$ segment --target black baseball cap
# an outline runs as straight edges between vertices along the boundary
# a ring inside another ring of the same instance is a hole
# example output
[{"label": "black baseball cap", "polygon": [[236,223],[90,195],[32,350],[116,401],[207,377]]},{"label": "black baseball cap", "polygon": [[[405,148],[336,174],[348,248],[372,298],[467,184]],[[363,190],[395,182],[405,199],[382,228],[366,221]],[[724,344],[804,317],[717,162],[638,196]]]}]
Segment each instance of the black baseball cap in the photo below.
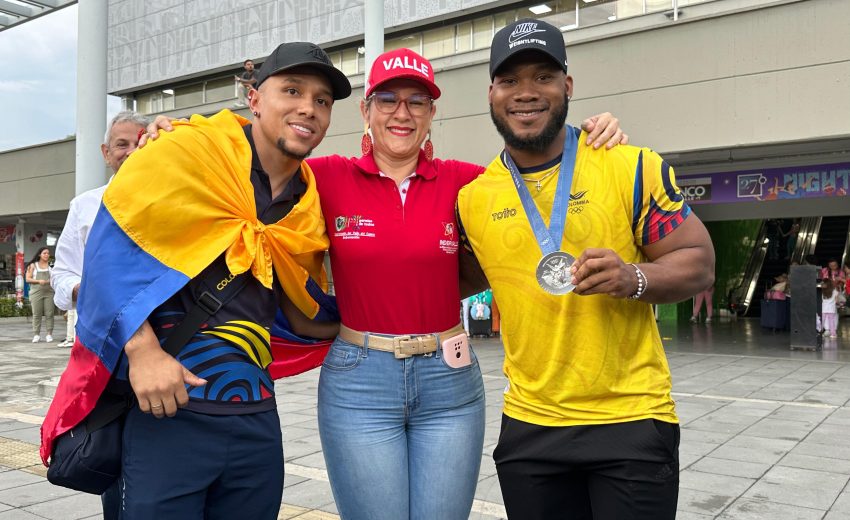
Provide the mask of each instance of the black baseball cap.
[{"label": "black baseball cap", "polygon": [[525,18],[517,21],[504,27],[494,35],[491,46],[490,61],[490,74],[491,82],[502,63],[518,53],[528,51],[538,51],[552,58],[566,74],[568,67],[564,39],[560,30],[548,23],[535,19]]},{"label": "black baseball cap", "polygon": [[351,93],[351,84],[345,75],[341,71],[334,67],[330,59],[323,49],[316,45],[308,42],[290,42],[279,45],[262,64],[256,76],[257,81],[256,89],[269,77],[296,67],[311,67],[326,76],[332,87],[334,100],[347,98]]}]

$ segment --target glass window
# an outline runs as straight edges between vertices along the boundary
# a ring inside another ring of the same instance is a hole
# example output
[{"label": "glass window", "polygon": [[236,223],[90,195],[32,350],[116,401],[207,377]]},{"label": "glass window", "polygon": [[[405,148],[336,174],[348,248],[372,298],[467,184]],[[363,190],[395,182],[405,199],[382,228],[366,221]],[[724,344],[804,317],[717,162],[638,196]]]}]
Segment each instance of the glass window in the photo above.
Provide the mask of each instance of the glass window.
[{"label": "glass window", "polygon": [[421,53],[421,34],[417,33],[396,38],[390,40],[386,40],[384,46],[385,52],[402,48],[408,48],[418,53]]},{"label": "glass window", "polygon": [[644,14],[644,10],[645,4],[643,0],[620,0],[615,4],[617,5],[616,10],[617,18],[620,19]]},{"label": "glass window", "polygon": [[494,31],[497,31],[507,25],[516,21],[516,11],[511,10],[507,12],[494,15]]},{"label": "glass window", "polygon": [[423,37],[423,54],[426,58],[431,59],[444,56],[452,55],[454,52],[454,26],[448,26],[434,29],[424,32]]},{"label": "glass window", "polygon": [[175,108],[181,108],[202,105],[203,103],[203,84],[195,84],[175,89]]},{"label": "glass window", "polygon": [[341,71],[348,76],[353,75],[357,73],[357,51],[355,47],[351,49],[346,49],[342,51],[342,56]]},{"label": "glass window", "polygon": [[143,114],[149,114],[159,112],[160,101],[158,92],[150,92],[148,93],[139,94],[136,99],[138,111]]},{"label": "glass window", "polygon": [[478,18],[480,19],[473,20],[473,48],[476,49],[488,48],[490,46],[493,34],[493,19],[490,17]]},{"label": "glass window", "polygon": [[472,49],[472,22],[464,22],[456,25],[456,44],[455,46],[456,52],[465,52]]},{"label": "glass window", "polygon": [[205,98],[207,103],[222,101],[236,98],[236,81],[229,77],[228,78],[224,78],[212,80],[206,82],[206,94]]},{"label": "glass window", "polygon": [[175,93],[173,89],[163,89],[161,93],[161,97],[160,108],[162,111],[173,110],[175,109]]},{"label": "glass window", "polygon": [[342,53],[340,52],[329,52],[328,56],[333,64],[336,68],[340,68],[341,66],[341,61]]}]

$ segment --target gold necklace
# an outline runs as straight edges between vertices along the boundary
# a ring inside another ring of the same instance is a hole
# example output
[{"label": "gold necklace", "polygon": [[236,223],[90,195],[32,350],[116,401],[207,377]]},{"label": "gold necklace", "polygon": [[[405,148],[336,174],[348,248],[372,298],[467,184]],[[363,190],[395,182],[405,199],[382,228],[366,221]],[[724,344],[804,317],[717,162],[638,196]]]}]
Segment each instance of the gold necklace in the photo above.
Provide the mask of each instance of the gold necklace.
[{"label": "gold necklace", "polygon": [[534,179],[528,179],[523,176],[523,180],[526,182],[536,182],[536,190],[539,192],[542,188],[541,182],[554,174],[559,171],[560,168],[555,168],[550,172],[541,177]]}]

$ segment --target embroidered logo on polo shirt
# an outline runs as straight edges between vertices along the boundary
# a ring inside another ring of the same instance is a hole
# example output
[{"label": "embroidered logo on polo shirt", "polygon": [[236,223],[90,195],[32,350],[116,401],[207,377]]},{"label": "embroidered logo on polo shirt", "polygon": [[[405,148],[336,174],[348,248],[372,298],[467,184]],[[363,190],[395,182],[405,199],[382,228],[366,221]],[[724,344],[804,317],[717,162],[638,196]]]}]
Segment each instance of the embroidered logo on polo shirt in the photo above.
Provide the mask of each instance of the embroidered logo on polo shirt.
[{"label": "embroidered logo on polo shirt", "polygon": [[334,236],[346,239],[375,238],[375,233],[370,229],[374,227],[374,221],[358,214],[353,216],[338,216],[334,218],[334,223],[335,231]]},{"label": "embroidered logo on polo shirt", "polygon": [[439,241],[439,246],[442,251],[448,254],[455,254],[458,250],[459,246],[459,242],[455,232],[455,226],[454,222],[442,222],[443,233],[442,237]]}]

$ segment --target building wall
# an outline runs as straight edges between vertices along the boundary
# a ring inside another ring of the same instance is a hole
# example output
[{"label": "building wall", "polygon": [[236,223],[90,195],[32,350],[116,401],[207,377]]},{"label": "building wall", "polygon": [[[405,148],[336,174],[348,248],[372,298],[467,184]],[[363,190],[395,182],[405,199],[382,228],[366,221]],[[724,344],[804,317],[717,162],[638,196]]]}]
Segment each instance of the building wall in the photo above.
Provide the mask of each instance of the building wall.
[{"label": "building wall", "polygon": [[[702,19],[626,34],[581,40],[582,31],[566,32],[570,73],[574,79],[574,97],[570,104],[569,122],[575,124],[595,113],[610,111],[618,117],[634,144],[647,146],[671,156],[692,151],[764,146],[784,142],[810,142],[810,151],[825,139],[850,137],[850,37],[845,23],[850,17],[850,3],[845,0],[808,0]],[[490,120],[486,95],[489,83],[486,51],[471,58],[472,64],[440,70],[441,60],[434,63],[442,91],[434,127],[434,142],[439,155],[485,164],[499,151],[501,142]],[[335,106],[331,132],[319,152],[356,154],[362,127],[361,117],[350,101]],[[805,152],[807,146],[796,146],[795,154]],[[352,97],[362,97],[362,89],[356,89]]]},{"label": "building wall", "polygon": [[[707,173],[753,167],[837,162],[836,154],[850,151],[850,37],[845,24],[850,17],[850,2],[843,0],[722,0],[683,8],[681,22],[669,22],[661,13],[567,32],[570,71],[575,81],[575,95],[570,106],[570,122],[577,125],[584,117],[607,110],[615,113],[634,144],[649,146],[663,154],[680,172]],[[438,156],[488,164],[502,146],[490,120],[487,102],[489,51],[478,51],[433,61],[444,96],[438,101],[432,136]],[[51,208],[65,208],[73,193],[73,140],[0,154],[0,215],[24,214]],[[357,155],[363,127],[358,105],[362,95],[362,77],[354,77],[354,95],[335,104],[329,135],[315,154]],[[161,1],[111,1],[110,18],[114,27],[130,14],[192,8],[213,15],[220,9],[232,9],[257,2]],[[799,210],[806,214],[822,210],[817,200],[807,200]],[[170,70],[172,76],[186,70],[179,67]],[[727,10],[723,16],[715,15],[720,6]],[[111,34],[112,46],[118,36]]]},{"label": "building wall", "polygon": [[[69,202],[74,195],[75,140],[71,138],[62,141],[29,147],[0,154],[0,217],[4,215],[20,215],[65,210],[69,208]],[[0,218],[0,223],[15,224],[17,219],[5,220]]]},{"label": "building wall", "polygon": [[[109,72],[108,91],[120,92],[186,75],[218,69],[229,68],[248,58],[266,57],[279,43],[286,41],[310,41],[324,46],[362,37],[364,30],[364,0],[147,0],[109,0],[108,68]],[[489,0],[396,1],[384,1],[385,21],[388,29],[412,23],[502,3]]]}]

